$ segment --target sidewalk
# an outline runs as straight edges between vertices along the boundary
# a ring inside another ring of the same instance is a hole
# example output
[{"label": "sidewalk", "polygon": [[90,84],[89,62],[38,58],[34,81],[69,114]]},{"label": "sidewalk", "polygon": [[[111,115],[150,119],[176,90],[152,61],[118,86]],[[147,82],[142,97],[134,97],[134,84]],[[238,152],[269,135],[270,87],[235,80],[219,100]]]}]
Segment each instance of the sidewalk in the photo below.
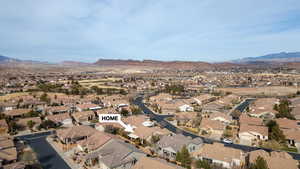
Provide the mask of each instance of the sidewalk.
[{"label": "sidewalk", "polygon": [[57,144],[56,146],[55,142],[53,142],[51,138],[47,137],[46,139],[47,141],[52,147],[61,157],[72,169],[79,169],[82,167],[80,166],[77,164],[76,164],[68,157],[67,156],[63,151],[62,152],[58,146],[57,148]]}]

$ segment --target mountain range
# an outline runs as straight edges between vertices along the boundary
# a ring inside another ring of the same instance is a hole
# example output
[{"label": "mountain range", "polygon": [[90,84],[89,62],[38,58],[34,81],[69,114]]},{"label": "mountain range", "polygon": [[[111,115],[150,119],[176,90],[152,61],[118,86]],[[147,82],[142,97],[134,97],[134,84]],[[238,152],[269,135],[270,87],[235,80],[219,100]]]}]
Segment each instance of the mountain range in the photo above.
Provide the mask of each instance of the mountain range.
[{"label": "mountain range", "polygon": [[6,56],[0,55],[0,63],[7,62],[20,61],[18,59],[14,59]]},{"label": "mountain range", "polygon": [[249,57],[236,60],[231,61],[234,63],[256,63],[260,62],[271,63],[279,63],[296,62],[300,62],[300,52],[280,52],[282,53],[277,53],[265,55],[263,56],[253,57]]},{"label": "mountain range", "polygon": [[[100,59],[94,63],[89,63],[70,61],[65,61],[57,65],[64,66],[72,66],[76,67],[81,66],[94,66],[109,67],[120,66],[144,67],[165,68],[188,69],[202,69],[219,68],[217,67],[225,68],[229,68],[244,65],[274,65],[291,63],[294,65],[300,63],[300,52],[283,52],[279,53],[270,54],[262,56],[254,57],[249,57],[231,61],[228,62],[212,63],[197,61],[169,61],[147,60],[142,61],[138,60],[132,60],[110,59]],[[0,55],[0,63],[21,64],[25,65],[28,64],[49,64],[51,63],[23,60],[16,59],[1,55]]]}]

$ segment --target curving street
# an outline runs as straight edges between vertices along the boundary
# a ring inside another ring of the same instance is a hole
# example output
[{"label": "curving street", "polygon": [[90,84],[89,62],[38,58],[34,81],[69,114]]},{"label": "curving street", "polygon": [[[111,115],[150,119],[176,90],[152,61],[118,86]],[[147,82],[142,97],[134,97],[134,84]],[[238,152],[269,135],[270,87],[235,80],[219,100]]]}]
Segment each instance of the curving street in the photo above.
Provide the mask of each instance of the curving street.
[{"label": "curving street", "polygon": [[[256,147],[253,147],[244,145],[236,144],[226,144],[217,140],[214,140],[203,137],[183,130],[179,128],[178,128],[167,121],[164,119],[168,116],[160,115],[158,115],[151,111],[143,102],[143,98],[141,95],[134,100],[134,104],[135,104],[140,107],[145,114],[150,116],[151,118],[164,127],[174,133],[182,134],[185,136],[189,136],[193,138],[199,137],[203,139],[204,143],[210,144],[213,142],[219,142],[224,144],[225,146],[234,148],[242,150],[246,152],[254,151],[255,150],[262,149],[269,152],[273,150],[269,149]],[[288,152],[295,160],[300,160],[300,154],[296,153]],[[246,103],[239,107],[240,108],[245,108],[245,106]]]}]

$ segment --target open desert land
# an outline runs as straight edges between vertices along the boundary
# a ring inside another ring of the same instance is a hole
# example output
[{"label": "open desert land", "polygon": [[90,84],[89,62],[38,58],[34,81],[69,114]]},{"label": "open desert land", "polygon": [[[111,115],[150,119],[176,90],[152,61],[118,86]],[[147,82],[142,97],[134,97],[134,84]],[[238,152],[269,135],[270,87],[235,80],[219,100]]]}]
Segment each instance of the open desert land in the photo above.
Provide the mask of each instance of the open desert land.
[{"label": "open desert land", "polygon": [[19,97],[25,96],[29,94],[28,92],[19,92],[17,93],[13,93],[0,96],[0,102],[4,102],[2,101],[13,99]]},{"label": "open desert land", "polygon": [[99,83],[82,83],[84,84],[80,83],[83,87],[90,88],[94,86],[97,86],[98,88],[107,89],[123,89],[123,88],[116,86],[112,86]]},{"label": "open desert land", "polygon": [[[1,102],[13,99],[17,99],[21,97],[32,95],[41,96],[39,95],[43,94],[43,92],[16,92],[18,93],[13,93],[7,94],[0,96],[0,102]],[[62,96],[67,94],[61,93],[49,93],[51,92],[47,93],[48,96],[53,97],[56,95],[57,96]]]},{"label": "open desert land", "polygon": [[[89,88],[93,86],[97,86],[98,88],[113,89],[122,89],[122,88],[118,86],[110,85],[108,84],[115,83],[116,83],[123,79],[121,78],[98,78],[100,79],[96,79],[80,80],[78,81],[80,85],[83,85],[81,86]],[[60,81],[61,83],[65,83],[69,81]]]},{"label": "open desert land", "polygon": [[285,96],[289,95],[294,94],[299,90],[297,87],[293,87],[275,86],[270,86],[268,87],[247,88],[219,88],[216,90],[226,92],[230,92],[237,95],[246,96],[244,95],[251,96]]}]

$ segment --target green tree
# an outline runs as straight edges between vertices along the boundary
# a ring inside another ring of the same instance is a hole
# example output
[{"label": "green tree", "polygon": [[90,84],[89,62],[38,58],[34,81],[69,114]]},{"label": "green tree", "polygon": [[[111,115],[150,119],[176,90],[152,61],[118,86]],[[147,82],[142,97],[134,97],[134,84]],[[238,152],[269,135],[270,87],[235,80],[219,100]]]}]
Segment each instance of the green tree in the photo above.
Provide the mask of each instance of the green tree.
[{"label": "green tree", "polygon": [[6,118],[5,114],[1,113],[0,114],[0,119],[5,119]]},{"label": "green tree", "polygon": [[258,156],[254,164],[251,165],[250,169],[269,169],[267,163],[264,158],[263,158],[260,156]]},{"label": "green tree", "polygon": [[208,169],[212,169],[212,168],[209,163],[208,161],[202,160],[197,160],[195,163],[196,167],[199,168]]},{"label": "green tree", "polygon": [[31,110],[31,111],[26,114],[25,116],[28,117],[38,117],[40,113],[36,111]]},{"label": "green tree", "polygon": [[30,120],[31,121],[27,121],[27,125],[31,130],[33,128],[36,123],[34,121]]},{"label": "green tree", "polygon": [[51,99],[49,98],[47,93],[43,93],[40,97],[40,101],[41,101],[45,102],[49,104],[51,101]]},{"label": "green tree", "polygon": [[137,106],[131,106],[130,108],[133,115],[137,115],[142,114],[142,110]]},{"label": "green tree", "polygon": [[151,138],[151,143],[156,144],[160,139],[161,138],[157,135],[153,135]]},{"label": "green tree", "polygon": [[48,129],[51,128],[55,128],[56,126],[56,125],[53,121],[49,120],[47,120],[43,121],[40,125],[40,128]]},{"label": "green tree", "polygon": [[267,124],[269,135],[269,139],[279,141],[277,142],[284,143],[285,141],[285,137],[282,131],[283,130],[280,130],[279,126],[276,121],[272,120],[267,123]]},{"label": "green tree", "polygon": [[200,117],[196,117],[196,118],[192,120],[192,127],[197,128],[200,126],[202,118]]},{"label": "green tree", "polygon": [[274,110],[277,111],[278,111],[278,104],[275,104],[273,107]]},{"label": "green tree", "polygon": [[21,128],[20,127],[15,121],[11,121],[8,123],[9,129],[8,133],[9,131],[9,133],[13,133],[17,131],[17,130]]},{"label": "green tree", "polygon": [[124,89],[120,89],[120,92],[118,92],[122,95],[127,95],[127,93]]},{"label": "green tree", "polygon": [[100,95],[104,94],[103,89],[98,87],[99,86],[92,86],[91,89],[93,91],[96,93],[98,94],[96,95]]},{"label": "green tree", "polygon": [[183,146],[180,152],[177,152],[176,157],[176,161],[178,161],[181,163],[181,167],[182,166],[189,169],[191,168],[192,159],[186,146]]},{"label": "green tree", "polygon": [[107,133],[113,134],[117,134],[118,130],[118,128],[117,128],[112,125],[108,125],[104,127],[104,131]]},{"label": "green tree", "polygon": [[86,95],[89,91],[89,90],[81,85],[80,84],[78,81],[72,81],[70,89],[70,94],[76,95],[80,95],[82,96]]},{"label": "green tree", "polygon": [[182,160],[181,152],[179,150],[176,154],[176,161],[181,162]]},{"label": "green tree", "polygon": [[[285,99],[281,99],[279,105],[277,107],[278,114],[277,112],[276,117],[279,118],[283,118],[285,117],[289,119],[295,120],[295,117],[291,114],[292,108],[290,107],[290,103],[291,104],[289,100]],[[276,107],[274,106],[274,110],[277,110],[275,109]]]},{"label": "green tree", "polygon": [[126,117],[127,116],[129,115],[129,111],[126,109],[122,108],[120,114],[121,112],[121,115]]}]

